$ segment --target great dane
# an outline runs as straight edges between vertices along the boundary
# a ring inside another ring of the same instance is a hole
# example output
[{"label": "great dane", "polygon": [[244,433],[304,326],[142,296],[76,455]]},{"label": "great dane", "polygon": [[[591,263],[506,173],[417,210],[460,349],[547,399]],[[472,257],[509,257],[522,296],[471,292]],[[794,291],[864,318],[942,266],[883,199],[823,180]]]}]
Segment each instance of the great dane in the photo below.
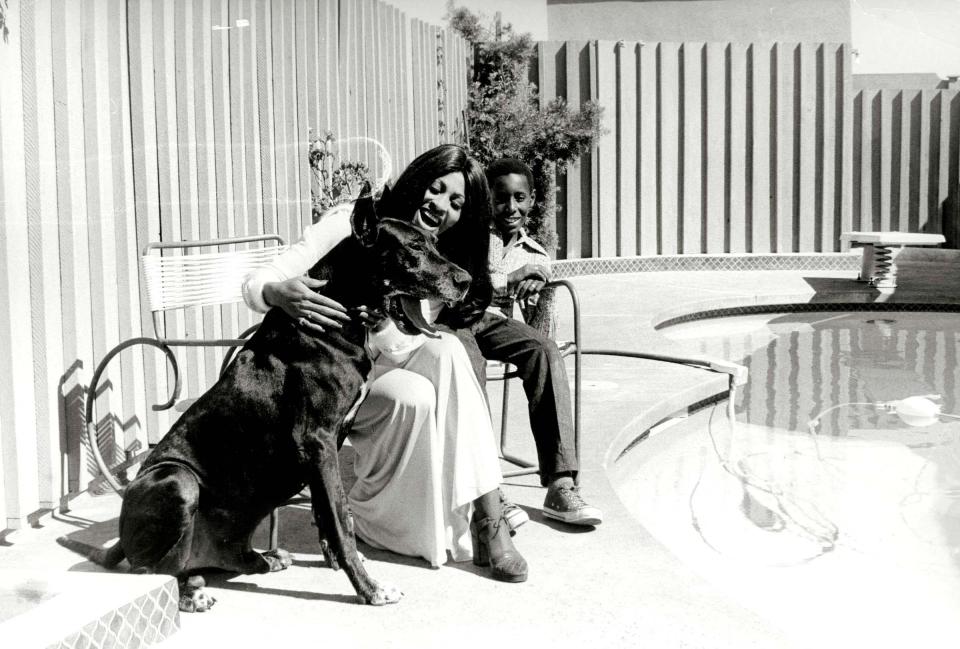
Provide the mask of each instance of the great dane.
[{"label": "great dane", "polygon": [[[252,549],[251,538],[262,519],[308,485],[323,552],[330,567],[343,568],[363,603],[381,605],[398,601],[403,593],[371,579],[358,555],[337,456],[343,420],[358,397],[371,363],[364,348],[365,328],[357,322],[317,335],[305,332],[282,310],[273,308],[218,382],[191,406],[151,452],[124,493],[119,521],[119,542],[108,549],[96,549],[64,536],[59,543],[111,569],[126,557],[133,571],[174,575],[180,580],[180,609],[186,611],[204,611],[216,601],[205,590],[201,572],[210,568],[243,573],[262,573],[285,568],[291,564],[290,554],[280,550],[260,554]],[[432,236],[400,220],[378,219],[371,199],[358,202],[351,217],[353,233],[308,272],[314,278],[328,280],[324,293],[347,306],[378,305],[408,329],[422,326],[423,317],[403,305],[427,298],[453,302],[462,297],[470,283],[469,273],[440,256]]]}]

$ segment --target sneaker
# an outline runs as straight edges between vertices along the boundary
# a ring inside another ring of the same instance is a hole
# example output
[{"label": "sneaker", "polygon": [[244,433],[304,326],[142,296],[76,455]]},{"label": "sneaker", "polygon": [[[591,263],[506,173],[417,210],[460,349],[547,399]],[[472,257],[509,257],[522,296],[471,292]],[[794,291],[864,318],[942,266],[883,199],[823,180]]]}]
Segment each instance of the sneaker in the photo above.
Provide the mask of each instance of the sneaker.
[{"label": "sneaker", "polygon": [[544,502],[543,511],[545,516],[573,525],[594,526],[602,523],[602,512],[597,508],[589,505],[584,501],[579,492],[579,487],[563,486],[549,488]]},{"label": "sneaker", "polygon": [[512,533],[525,523],[529,521],[529,517],[525,510],[520,507],[506,498],[502,490],[498,490],[500,499],[502,515],[506,522]]}]

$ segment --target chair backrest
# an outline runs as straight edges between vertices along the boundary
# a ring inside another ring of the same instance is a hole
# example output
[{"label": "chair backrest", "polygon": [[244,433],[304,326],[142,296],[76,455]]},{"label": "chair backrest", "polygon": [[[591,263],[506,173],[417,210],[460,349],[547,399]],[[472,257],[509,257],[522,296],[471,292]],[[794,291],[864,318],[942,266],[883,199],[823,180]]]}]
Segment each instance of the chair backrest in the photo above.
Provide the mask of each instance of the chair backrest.
[{"label": "chair backrest", "polygon": [[[177,309],[234,303],[242,301],[241,284],[249,272],[270,262],[286,248],[283,239],[276,235],[254,236],[202,241],[150,243],[144,249],[141,259],[146,288],[148,306],[153,315],[156,329],[162,312]],[[208,248],[212,251],[184,254],[186,249]],[[174,251],[179,254],[163,254],[168,251]],[[156,333],[160,337],[162,332],[158,329]]]}]

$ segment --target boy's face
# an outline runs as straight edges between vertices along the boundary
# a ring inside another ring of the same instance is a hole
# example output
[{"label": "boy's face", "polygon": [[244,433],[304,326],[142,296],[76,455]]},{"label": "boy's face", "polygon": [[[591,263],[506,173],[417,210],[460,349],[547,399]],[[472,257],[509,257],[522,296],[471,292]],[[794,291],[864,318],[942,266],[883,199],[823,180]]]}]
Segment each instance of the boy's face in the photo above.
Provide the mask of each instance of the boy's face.
[{"label": "boy's face", "polygon": [[525,176],[521,174],[513,173],[495,177],[492,186],[495,225],[502,235],[511,236],[519,232],[535,202],[534,193]]}]

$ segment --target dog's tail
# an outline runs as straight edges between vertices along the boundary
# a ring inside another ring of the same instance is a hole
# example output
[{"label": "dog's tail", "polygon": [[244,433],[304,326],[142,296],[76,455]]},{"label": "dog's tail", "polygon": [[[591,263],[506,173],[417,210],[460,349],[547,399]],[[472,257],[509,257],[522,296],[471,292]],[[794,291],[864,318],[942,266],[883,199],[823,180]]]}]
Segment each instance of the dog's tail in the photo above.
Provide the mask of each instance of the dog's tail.
[{"label": "dog's tail", "polygon": [[109,569],[114,568],[125,558],[125,554],[119,542],[106,549],[96,547],[64,536],[57,538],[57,543],[70,550],[101,566]]}]

